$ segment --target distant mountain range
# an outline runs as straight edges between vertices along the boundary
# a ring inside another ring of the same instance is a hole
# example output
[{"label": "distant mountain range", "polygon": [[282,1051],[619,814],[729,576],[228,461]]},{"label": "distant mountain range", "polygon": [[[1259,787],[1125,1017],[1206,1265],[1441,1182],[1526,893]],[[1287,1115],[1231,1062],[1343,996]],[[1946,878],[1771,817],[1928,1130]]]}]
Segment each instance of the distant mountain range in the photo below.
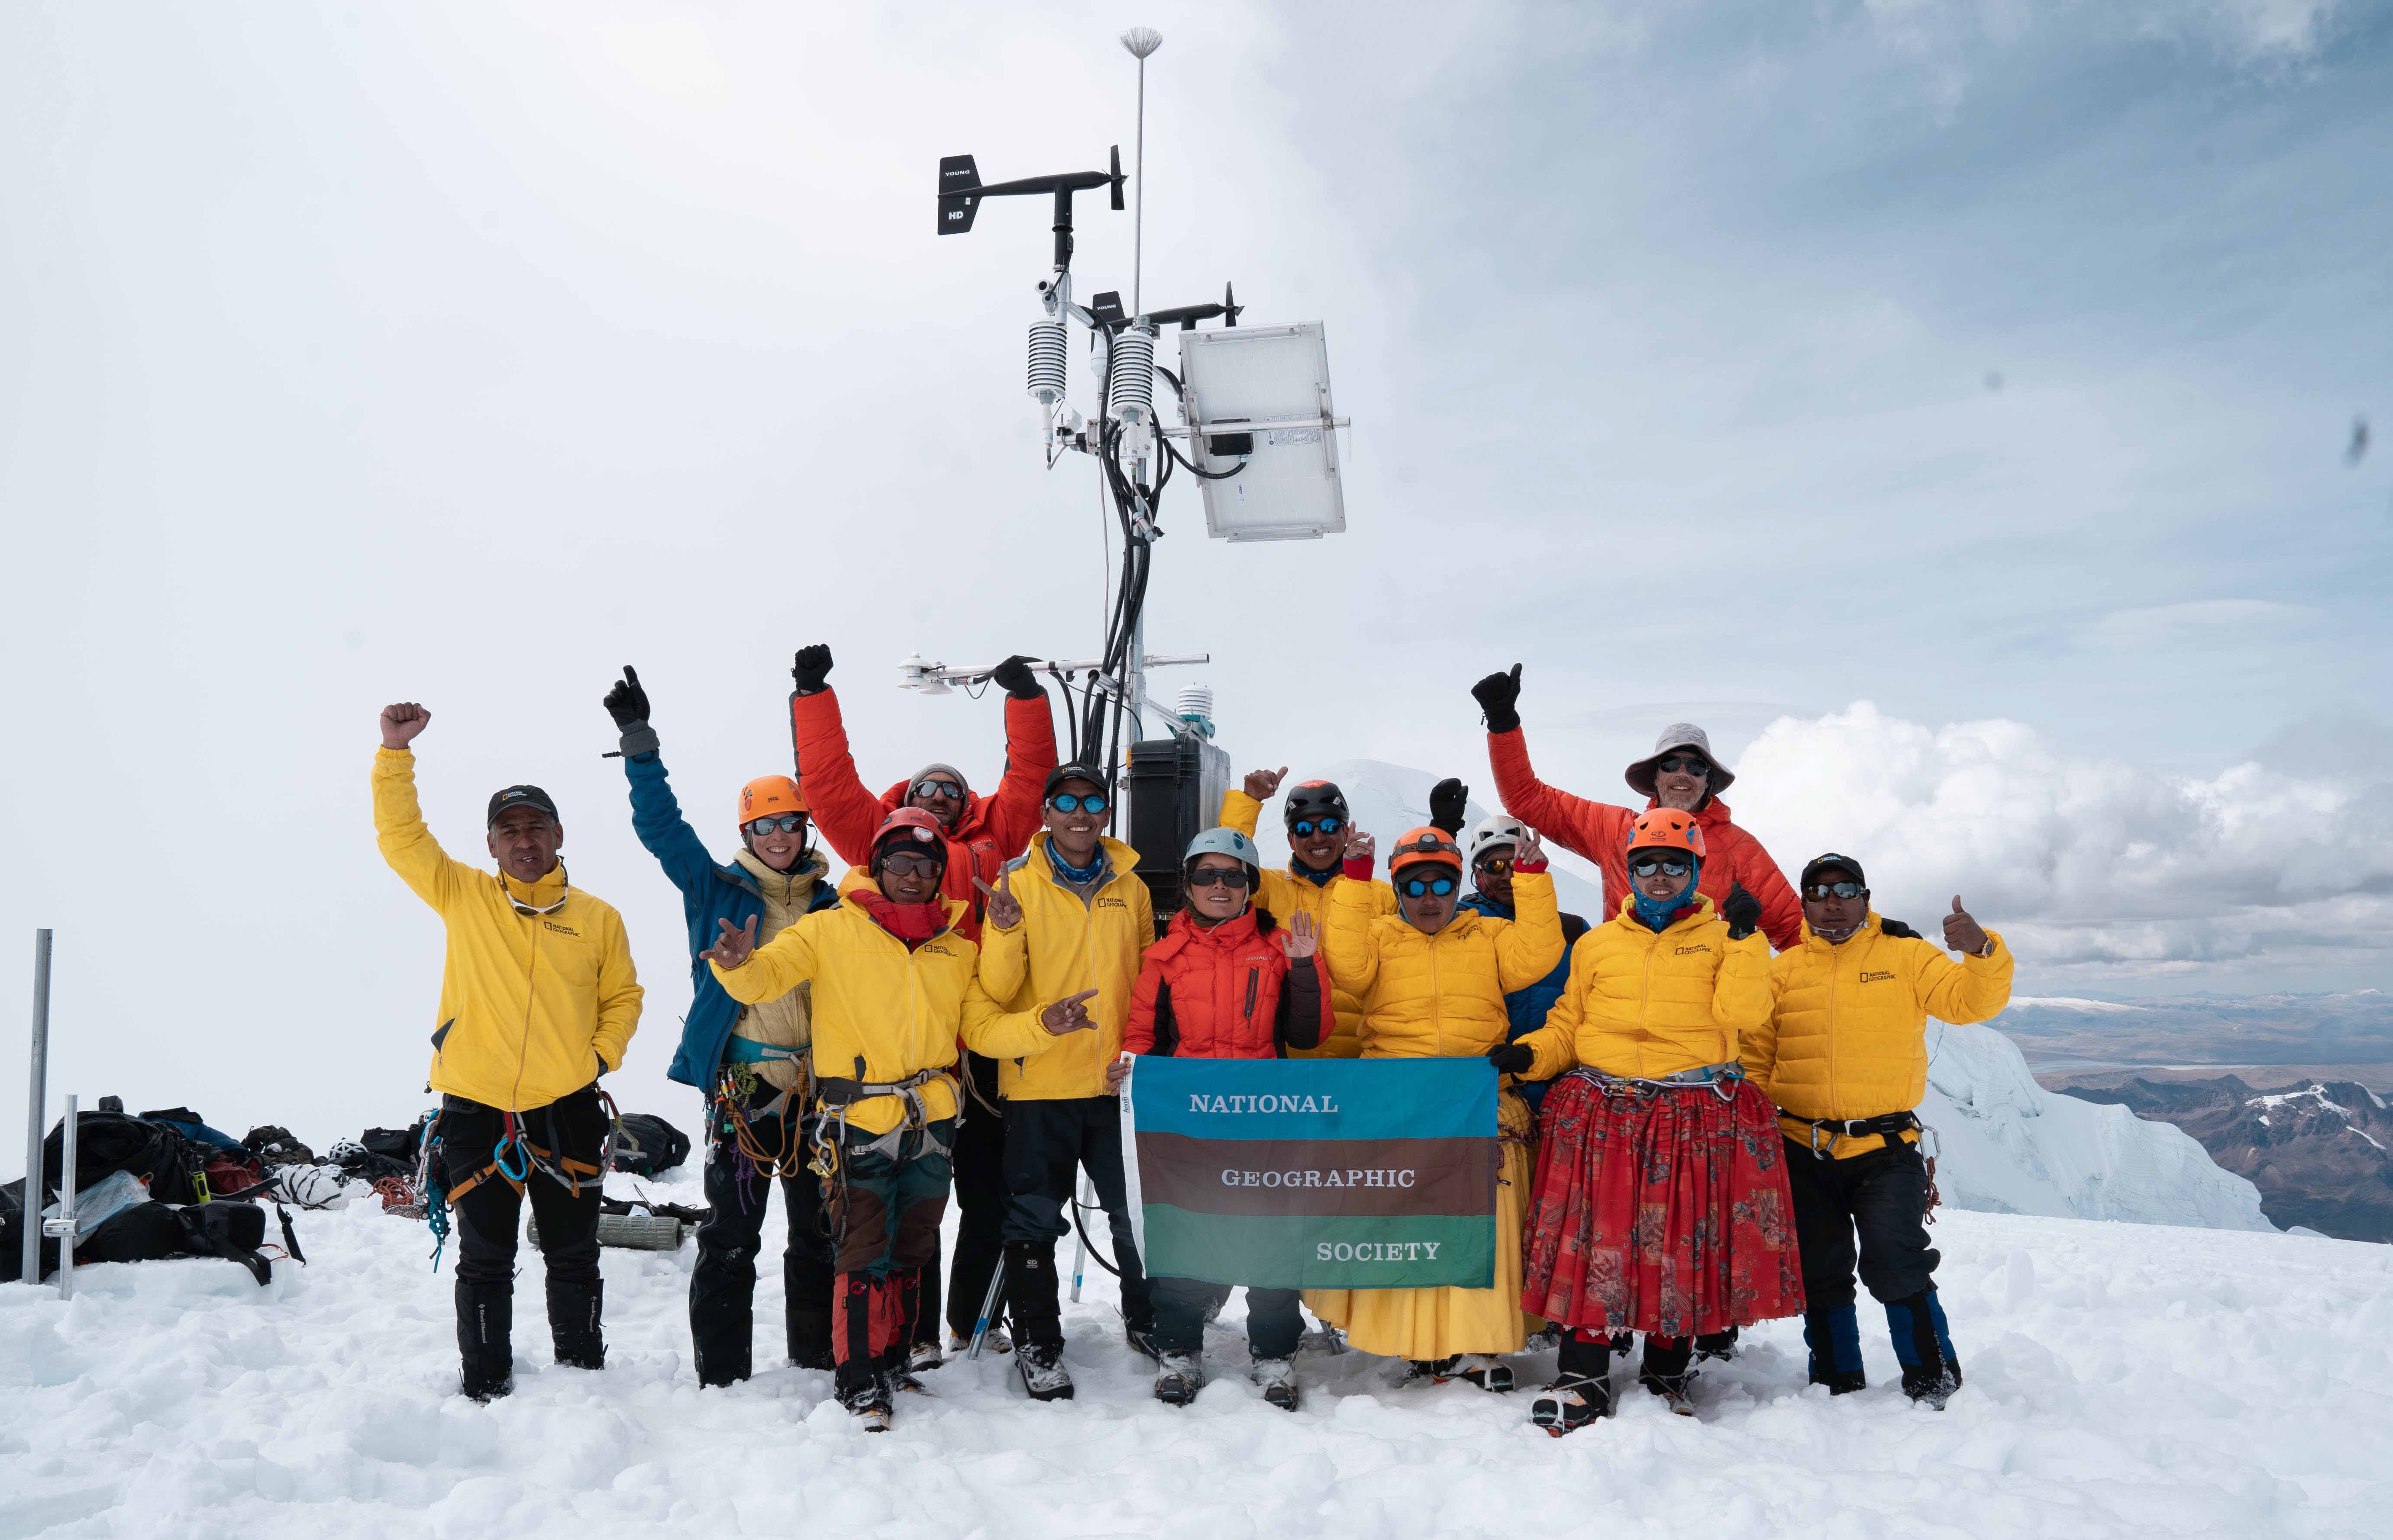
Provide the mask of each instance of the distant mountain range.
[{"label": "distant mountain range", "polygon": [[2373,989],[2347,994],[2234,996],[2198,995],[2132,1000],[2019,997],[1992,1024],[2019,1041],[2031,1064],[2040,1075],[2073,1067],[2210,1064],[2224,1066],[2393,1064],[2393,996]]},{"label": "distant mountain range", "polygon": [[2393,1114],[2386,1101],[2358,1083],[2309,1080],[2279,1091],[2260,1091],[2236,1075],[2209,1079],[2162,1081],[2138,1077],[2118,1087],[2070,1087],[2062,1093],[2089,1103],[2127,1107],[2139,1117],[2172,1124],[2201,1142],[2219,1167],[2247,1178],[2260,1192],[2264,1213],[2280,1227],[2301,1226],[2335,1238],[2393,1242]]}]

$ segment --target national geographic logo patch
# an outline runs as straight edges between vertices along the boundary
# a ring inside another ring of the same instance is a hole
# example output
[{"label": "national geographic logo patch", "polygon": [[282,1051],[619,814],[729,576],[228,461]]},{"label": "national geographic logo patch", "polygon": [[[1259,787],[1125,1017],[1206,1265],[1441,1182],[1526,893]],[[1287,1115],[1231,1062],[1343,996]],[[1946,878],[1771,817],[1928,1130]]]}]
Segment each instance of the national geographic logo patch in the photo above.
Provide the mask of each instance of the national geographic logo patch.
[{"label": "national geographic logo patch", "polygon": [[1865,984],[1875,982],[1885,982],[1893,980],[1897,975],[1891,972],[1865,972],[1860,973],[1859,982]]}]

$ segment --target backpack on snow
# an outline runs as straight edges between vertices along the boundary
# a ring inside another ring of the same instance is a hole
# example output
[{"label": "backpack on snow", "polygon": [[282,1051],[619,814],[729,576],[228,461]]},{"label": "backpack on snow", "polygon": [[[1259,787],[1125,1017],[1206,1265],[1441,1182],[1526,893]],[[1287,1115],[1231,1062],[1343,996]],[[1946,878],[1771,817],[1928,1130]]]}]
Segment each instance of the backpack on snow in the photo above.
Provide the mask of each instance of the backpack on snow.
[{"label": "backpack on snow", "polygon": [[647,1179],[683,1164],[691,1149],[688,1137],[660,1117],[653,1115],[634,1114],[622,1116],[614,1145],[613,1168]]}]

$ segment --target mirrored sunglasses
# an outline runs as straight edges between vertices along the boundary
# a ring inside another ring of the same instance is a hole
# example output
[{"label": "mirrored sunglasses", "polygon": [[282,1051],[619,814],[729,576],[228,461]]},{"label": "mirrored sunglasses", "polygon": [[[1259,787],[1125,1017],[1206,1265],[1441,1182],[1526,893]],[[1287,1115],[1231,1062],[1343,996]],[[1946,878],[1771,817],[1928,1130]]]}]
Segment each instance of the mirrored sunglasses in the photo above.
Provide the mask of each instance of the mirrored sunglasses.
[{"label": "mirrored sunglasses", "polygon": [[944,863],[935,857],[905,854],[894,854],[883,857],[882,868],[883,872],[908,877],[925,877],[937,875],[943,870]]},{"label": "mirrored sunglasses", "polygon": [[1860,883],[1848,881],[1810,884],[1802,891],[1807,899],[1816,901],[1829,899],[1850,900],[1866,896],[1869,891]]},{"label": "mirrored sunglasses", "polygon": [[1108,798],[1103,793],[1078,794],[1063,793],[1048,799],[1048,804],[1056,811],[1069,813],[1084,810],[1092,814],[1102,814],[1108,807]]},{"label": "mirrored sunglasses", "polygon": [[965,794],[963,786],[957,781],[942,778],[926,778],[914,784],[912,790],[915,795],[928,797],[937,797],[958,801],[962,800]]},{"label": "mirrored sunglasses", "polygon": [[1288,826],[1290,833],[1301,838],[1310,837],[1317,832],[1324,835],[1337,835],[1345,826],[1345,820],[1336,816],[1327,816],[1317,819],[1306,818],[1298,820]]},{"label": "mirrored sunglasses", "polygon": [[1712,768],[1708,761],[1695,755],[1673,755],[1656,761],[1654,765],[1654,771],[1664,773],[1682,773],[1707,776]]},{"label": "mirrored sunglasses", "polygon": [[1439,877],[1434,879],[1415,878],[1407,880],[1401,884],[1402,890],[1407,896],[1417,898],[1428,894],[1445,896],[1451,894],[1458,884],[1452,877]]},{"label": "mirrored sunglasses", "polygon": [[1631,874],[1640,878],[1648,878],[1659,873],[1674,878],[1685,876],[1693,868],[1685,860],[1647,858],[1630,862],[1628,868]]},{"label": "mirrored sunglasses", "polygon": [[744,826],[750,835],[760,838],[777,830],[787,832],[794,831],[805,826],[808,816],[804,814],[790,814],[779,816],[770,816],[753,819]]}]

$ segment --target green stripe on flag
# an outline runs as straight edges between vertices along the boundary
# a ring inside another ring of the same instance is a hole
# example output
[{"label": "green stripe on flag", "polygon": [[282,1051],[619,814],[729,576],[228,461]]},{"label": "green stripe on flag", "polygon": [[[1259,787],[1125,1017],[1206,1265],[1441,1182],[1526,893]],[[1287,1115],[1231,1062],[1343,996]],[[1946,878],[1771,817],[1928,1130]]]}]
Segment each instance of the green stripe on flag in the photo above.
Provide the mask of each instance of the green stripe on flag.
[{"label": "green stripe on flag", "polygon": [[1492,1287],[1496,1234],[1493,1215],[1345,1218],[1203,1214],[1152,1202],[1144,1207],[1145,1271],[1153,1277],[1183,1277],[1220,1284],[1280,1288]]}]

